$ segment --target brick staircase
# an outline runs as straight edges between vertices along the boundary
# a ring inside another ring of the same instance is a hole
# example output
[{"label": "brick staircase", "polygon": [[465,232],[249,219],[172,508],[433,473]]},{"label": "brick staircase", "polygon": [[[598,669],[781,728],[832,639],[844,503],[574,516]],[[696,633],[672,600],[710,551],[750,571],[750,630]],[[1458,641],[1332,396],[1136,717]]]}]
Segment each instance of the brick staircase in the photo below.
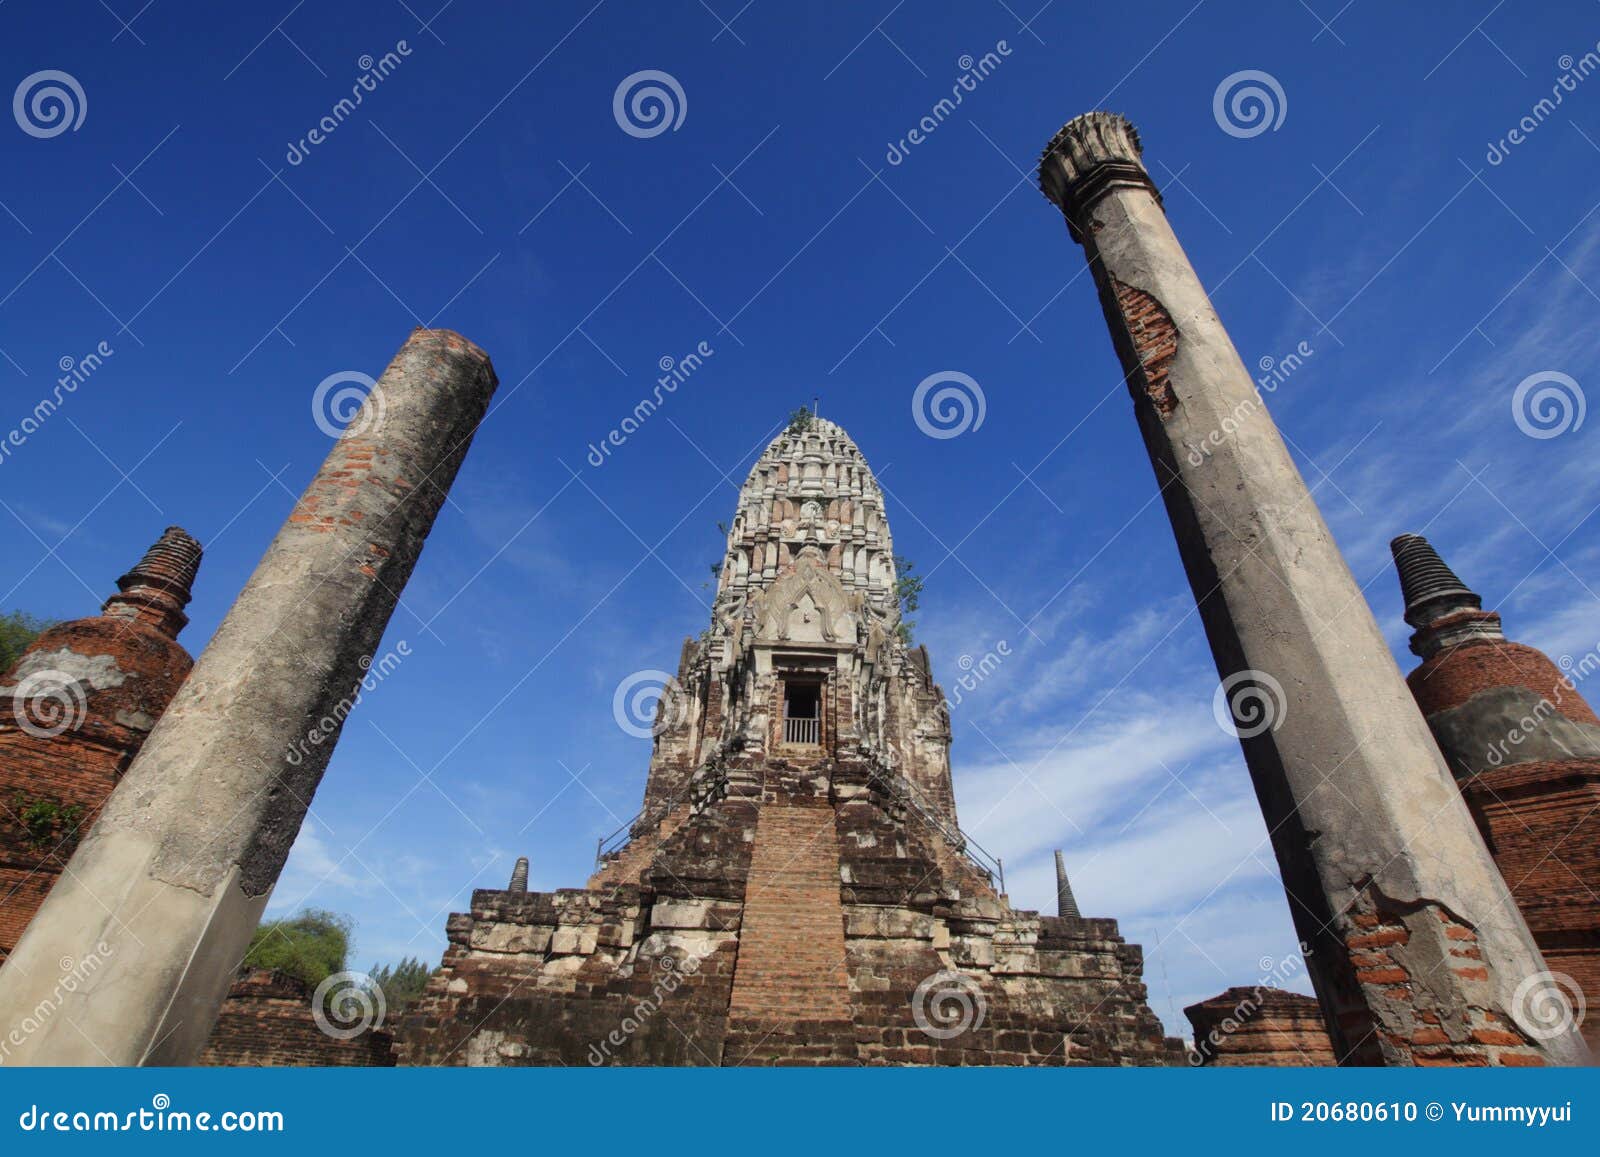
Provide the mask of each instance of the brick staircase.
[{"label": "brick staircase", "polygon": [[764,802],[759,815],[747,885],[723,1060],[724,1065],[817,1065],[858,1063],[846,966],[835,811],[827,802],[780,797]]}]

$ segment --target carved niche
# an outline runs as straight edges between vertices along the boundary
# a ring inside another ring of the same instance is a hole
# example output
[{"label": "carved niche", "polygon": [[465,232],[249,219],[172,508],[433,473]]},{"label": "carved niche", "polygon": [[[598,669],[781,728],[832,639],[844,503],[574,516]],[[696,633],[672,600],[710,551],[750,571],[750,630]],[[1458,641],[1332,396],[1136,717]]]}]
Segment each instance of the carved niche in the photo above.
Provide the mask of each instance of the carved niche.
[{"label": "carved niche", "polygon": [[850,598],[838,581],[826,568],[810,558],[801,558],[793,573],[786,575],[757,597],[757,640],[765,642],[823,643],[853,644],[856,640],[857,625]]}]

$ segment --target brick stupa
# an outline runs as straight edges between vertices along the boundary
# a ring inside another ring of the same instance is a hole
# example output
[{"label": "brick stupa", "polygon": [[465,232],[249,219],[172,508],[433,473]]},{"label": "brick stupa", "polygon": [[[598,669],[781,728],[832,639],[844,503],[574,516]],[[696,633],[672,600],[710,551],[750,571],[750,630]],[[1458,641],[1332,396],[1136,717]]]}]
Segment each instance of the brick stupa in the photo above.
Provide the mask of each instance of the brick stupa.
[{"label": "brick stupa", "polygon": [[1520,1015],[1538,1030],[1546,1019],[1578,1018],[1591,1048],[1600,1048],[1600,721],[1579,688],[1600,666],[1593,653],[1557,664],[1537,648],[1505,639],[1499,613],[1482,610],[1482,599],[1453,572],[1424,537],[1407,534],[1391,543],[1401,583],[1407,623],[1415,628],[1409,647],[1422,661],[1406,680],[1553,975],[1546,984],[1527,990]]},{"label": "brick stupa", "polygon": [[1080,917],[1069,902],[1056,917],[1011,908],[997,875],[958,828],[950,766],[949,712],[924,648],[908,646],[901,628],[896,565],[881,492],[859,449],[837,424],[808,416],[775,439],[753,467],[733,517],[709,630],[684,644],[676,678],[658,704],[643,811],[584,888],[530,893],[521,869],[508,890],[476,890],[470,912],[449,917],[443,966],[396,1034],[402,1064],[1184,1064],[1185,1053],[1147,1006],[1140,948],[1124,942],[1113,919]]},{"label": "brick stupa", "polygon": [[119,590],[106,601],[99,615],[57,624],[41,633],[0,680],[0,829],[0,963],[6,959],[50,891],[72,853],[193,666],[193,659],[176,639],[188,620],[184,612],[201,559],[201,545],[180,528],[170,527],[118,584]]}]

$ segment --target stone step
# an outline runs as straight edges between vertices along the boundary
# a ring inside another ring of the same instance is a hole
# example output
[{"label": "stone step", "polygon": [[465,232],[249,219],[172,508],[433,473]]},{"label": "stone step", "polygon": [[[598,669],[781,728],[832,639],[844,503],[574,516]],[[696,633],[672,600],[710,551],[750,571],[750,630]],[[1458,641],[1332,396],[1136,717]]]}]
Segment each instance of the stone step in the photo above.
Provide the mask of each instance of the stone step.
[{"label": "stone step", "polygon": [[764,804],[758,818],[748,877],[723,1060],[725,1064],[855,1064],[857,1060],[845,958],[837,834],[833,808],[776,800]]}]

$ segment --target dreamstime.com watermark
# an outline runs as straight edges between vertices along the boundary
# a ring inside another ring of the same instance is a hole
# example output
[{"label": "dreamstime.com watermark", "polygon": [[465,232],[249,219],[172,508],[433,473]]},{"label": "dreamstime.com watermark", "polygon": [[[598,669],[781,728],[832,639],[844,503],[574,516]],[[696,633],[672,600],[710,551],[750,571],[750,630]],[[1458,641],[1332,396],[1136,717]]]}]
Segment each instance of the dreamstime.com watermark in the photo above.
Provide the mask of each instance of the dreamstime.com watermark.
[{"label": "dreamstime.com watermark", "polygon": [[109,342],[102,340],[89,353],[77,358],[67,355],[60,358],[57,364],[61,374],[51,393],[37,401],[31,411],[0,440],[0,464],[4,463],[14,451],[24,445],[62,405],[66,398],[76,392],[115,352]]},{"label": "dreamstime.com watermark", "polygon": [[59,963],[61,975],[51,993],[17,1021],[8,1026],[4,1037],[0,1039],[0,1065],[5,1064],[13,1049],[20,1047],[27,1039],[46,1025],[54,1014],[61,1009],[66,997],[76,993],[114,954],[114,949],[104,942],[98,942],[93,950],[80,959],[63,958]]},{"label": "dreamstime.com watermark", "polygon": [[347,370],[337,372],[324,378],[313,391],[311,406],[313,420],[319,430],[330,438],[357,437],[380,426],[386,412],[386,400],[375,379],[361,371]]},{"label": "dreamstime.com watermark", "polygon": [[343,698],[285,754],[286,762],[297,767],[309,754],[338,733],[348,715],[359,705],[366,694],[373,691],[400,666],[403,659],[412,654],[408,640],[400,640],[395,647],[375,661],[371,656],[363,656],[359,661],[363,674],[353,693]]},{"label": "dreamstime.com watermark", "polygon": [[1256,379],[1256,390],[1254,395],[1237,404],[1215,429],[1209,432],[1200,442],[1189,447],[1186,458],[1191,466],[1199,466],[1250,418],[1263,409],[1265,402],[1264,394],[1273,393],[1316,353],[1308,341],[1300,341],[1292,351],[1278,358],[1267,355],[1260,358],[1257,364],[1261,373]]},{"label": "dreamstime.com watermark", "polygon": [[1580,428],[1586,415],[1586,396],[1580,384],[1569,375],[1553,369],[1532,374],[1523,379],[1514,390],[1511,401],[1512,416],[1517,428],[1526,436],[1539,440],[1548,440]]},{"label": "dreamstime.com watermark", "polygon": [[678,681],[670,673],[657,669],[645,669],[630,674],[620,682],[614,692],[612,707],[614,720],[622,731],[635,738],[651,738],[683,721],[688,711],[687,697]]},{"label": "dreamstime.com watermark", "polygon": [[54,1110],[34,1104],[18,1116],[18,1127],[25,1132],[51,1133],[125,1132],[164,1133],[191,1132],[262,1132],[283,1133],[286,1128],[283,1112],[272,1110],[226,1110],[217,1115],[207,1111],[193,1112],[171,1109],[171,1097],[159,1092],[152,1097],[151,1106],[121,1113],[110,1111]]},{"label": "dreamstime.com watermark", "polygon": [[1243,139],[1252,138],[1270,130],[1275,131],[1283,125],[1287,115],[1287,97],[1279,81],[1271,74],[1260,70],[1248,69],[1231,73],[1218,84],[1213,97],[1213,115],[1218,126],[1228,135]]},{"label": "dreamstime.com watermark", "polygon": [[380,1029],[383,1025],[387,1009],[385,993],[369,974],[352,971],[342,971],[330,975],[318,984],[312,995],[313,1020],[320,1031],[332,1039],[346,1041],[370,1030]]},{"label": "dreamstime.com watermark", "polygon": [[962,55],[957,62],[962,73],[951,87],[951,95],[936,102],[908,133],[897,141],[889,143],[885,156],[886,161],[892,166],[897,166],[907,159],[911,149],[927,140],[962,103],[965,95],[974,92],[982,81],[988,78],[1013,51],[1004,39],[997,41],[994,49],[976,60],[969,54]]},{"label": "dreamstime.com watermark", "polygon": [[962,703],[966,694],[974,691],[988,679],[1012,653],[1009,640],[1000,640],[995,646],[975,660],[970,653],[963,653],[956,662],[961,673],[956,679],[953,698],[948,695],[941,699],[937,709],[948,721],[954,710]]},{"label": "dreamstime.com watermark", "polygon": [[1204,1040],[1197,1038],[1189,1054],[1190,1065],[1201,1066],[1215,1055],[1223,1040],[1251,1022],[1263,1003],[1265,989],[1280,988],[1291,979],[1305,971],[1305,958],[1312,951],[1303,940],[1298,946],[1297,953],[1279,960],[1264,956],[1257,962],[1261,975],[1248,993],[1237,1002],[1229,1014],[1209,1030]]},{"label": "dreamstime.com watermark", "polygon": [[86,94],[76,78],[66,72],[52,69],[36,72],[23,79],[14,92],[13,109],[15,122],[26,134],[39,139],[53,138],[69,130],[76,132],[85,121],[87,113]]},{"label": "dreamstime.com watermark", "polygon": [[645,1026],[660,1008],[666,997],[673,993],[687,978],[696,975],[705,959],[717,949],[715,944],[707,944],[699,950],[689,950],[681,960],[669,952],[662,953],[655,961],[657,977],[649,995],[636,1001],[618,1026],[599,1042],[591,1044],[588,1055],[590,1066],[600,1066],[615,1058],[612,1050],[620,1050],[635,1033]]},{"label": "dreamstime.com watermark", "polygon": [[969,375],[958,371],[948,370],[932,374],[922,380],[914,390],[911,400],[912,415],[917,428],[929,437],[944,441],[981,428],[986,415],[986,396],[978,382]]},{"label": "dreamstime.com watermark", "polygon": [[668,396],[675,393],[679,386],[689,379],[716,352],[707,341],[702,340],[688,354],[676,359],[670,356],[662,356],[656,364],[662,372],[651,394],[640,399],[629,414],[597,444],[590,442],[586,460],[595,468],[603,466],[611,454],[614,447],[621,447],[662,405]]},{"label": "dreamstime.com watermark", "polygon": [[1551,88],[1551,96],[1539,99],[1505,136],[1488,144],[1485,159],[1490,166],[1498,166],[1508,157],[1512,149],[1521,144],[1545,122],[1563,102],[1565,95],[1576,91],[1580,83],[1600,68],[1600,42],[1596,47],[1575,60],[1569,53],[1558,58],[1558,66],[1562,71]]},{"label": "dreamstime.com watermark", "polygon": [[365,95],[376,91],[381,82],[388,78],[413,52],[405,39],[397,40],[393,49],[375,60],[370,54],[361,56],[357,62],[362,71],[351,88],[351,97],[341,98],[303,138],[289,143],[285,158],[291,166],[298,166],[306,160],[312,149],[322,143],[337,130],[364,100]]},{"label": "dreamstime.com watermark", "polygon": [[1510,1010],[1513,1019],[1522,1030],[1535,1040],[1552,1040],[1579,1029],[1584,1022],[1586,1011],[1585,997],[1581,986],[1568,974],[1551,971],[1542,971],[1524,978],[1513,993]]},{"label": "dreamstime.com watermark", "polygon": [[949,1040],[981,1028],[986,1019],[987,1001],[977,981],[969,975],[954,970],[942,970],[924,978],[917,986],[911,998],[913,1021],[922,1034],[936,1040]]},{"label": "dreamstime.com watermark", "polygon": [[1570,654],[1562,654],[1556,662],[1562,673],[1550,695],[1544,696],[1525,714],[1515,721],[1502,738],[1490,744],[1484,754],[1489,767],[1500,767],[1515,749],[1539,732],[1547,720],[1558,714],[1568,692],[1578,696],[1578,685],[1600,668],[1600,643],[1594,648],[1576,659]]},{"label": "dreamstime.com watermark", "polygon": [[1285,719],[1287,712],[1287,698],[1281,683],[1268,672],[1247,668],[1231,674],[1220,682],[1213,696],[1213,716],[1219,728],[1229,735],[1241,739],[1253,738],[1269,731],[1276,731]]},{"label": "dreamstime.com watermark", "polygon": [[670,74],[657,70],[640,70],[623,79],[614,91],[613,114],[617,125],[628,135],[641,139],[649,139],[668,131],[677,131],[685,121],[687,113],[687,99],[681,84]]},{"label": "dreamstime.com watermark", "polygon": [[80,679],[70,673],[54,668],[44,668],[22,675],[12,693],[12,712],[14,720],[23,732],[38,739],[49,739],[77,729],[86,719],[88,690]]}]

